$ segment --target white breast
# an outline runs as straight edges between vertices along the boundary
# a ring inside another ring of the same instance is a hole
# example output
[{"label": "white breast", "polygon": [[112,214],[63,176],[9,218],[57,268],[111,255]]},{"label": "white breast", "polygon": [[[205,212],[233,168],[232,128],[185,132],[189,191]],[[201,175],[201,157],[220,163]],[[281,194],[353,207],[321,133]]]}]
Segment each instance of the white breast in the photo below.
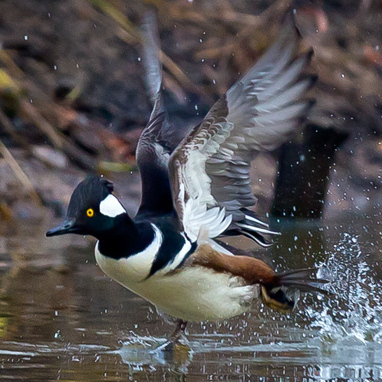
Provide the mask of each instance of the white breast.
[{"label": "white breast", "polygon": [[98,248],[99,243],[96,244],[95,251],[96,260],[100,267],[107,275],[116,280],[127,279],[134,283],[138,283],[146,279],[149,275],[154,260],[160,248],[163,241],[163,236],[160,230],[153,224],[152,225],[154,232],[154,238],[150,245],[141,252],[138,253],[127,258],[124,258],[117,260],[112,259],[101,254]]},{"label": "white breast", "polygon": [[[146,266],[139,266],[131,261],[130,258],[117,260],[103,256],[98,250],[96,245],[96,260],[102,270],[110,277],[125,287],[156,305],[158,309],[171,316],[189,321],[219,320],[229,318],[250,310],[252,301],[259,296],[259,286],[243,286],[243,279],[224,273],[219,273],[203,267],[187,267],[179,271],[167,274],[159,273],[147,279],[141,277],[146,273],[138,271],[144,268],[147,270]],[[139,274],[137,278],[136,269]]]}]

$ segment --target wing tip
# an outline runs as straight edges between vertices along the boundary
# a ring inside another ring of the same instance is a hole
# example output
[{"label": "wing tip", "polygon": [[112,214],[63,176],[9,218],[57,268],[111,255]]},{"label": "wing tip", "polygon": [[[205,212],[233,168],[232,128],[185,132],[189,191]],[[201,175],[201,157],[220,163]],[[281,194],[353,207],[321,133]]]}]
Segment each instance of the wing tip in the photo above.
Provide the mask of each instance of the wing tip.
[{"label": "wing tip", "polygon": [[160,57],[160,44],[158,22],[157,15],[155,11],[151,9],[146,11],[143,15],[140,28],[140,42],[142,47],[143,63],[145,70],[145,80],[150,99],[154,107],[152,113],[153,114],[162,108],[163,101],[161,96],[162,84],[162,65]]}]

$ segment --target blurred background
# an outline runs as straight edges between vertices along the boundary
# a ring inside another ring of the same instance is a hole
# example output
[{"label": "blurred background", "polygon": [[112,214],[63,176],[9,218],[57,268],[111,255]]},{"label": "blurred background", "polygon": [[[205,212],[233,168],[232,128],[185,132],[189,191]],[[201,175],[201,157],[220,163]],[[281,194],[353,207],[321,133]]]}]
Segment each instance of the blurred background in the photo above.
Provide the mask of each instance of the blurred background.
[{"label": "blurred background", "polygon": [[153,7],[158,15],[163,58],[166,104],[173,122],[178,126],[193,125],[199,122],[219,95],[223,94],[257,59],[269,46],[277,33],[283,15],[288,8],[294,8],[297,24],[303,37],[303,46],[313,47],[315,54],[309,71],[318,74],[320,80],[308,96],[317,102],[305,122],[305,129],[278,152],[260,157],[254,165],[254,191],[260,200],[256,210],[262,214],[272,211],[274,216],[331,217],[344,213],[367,213],[381,203],[382,143],[382,50],[382,4],[380,0],[291,1],[186,1],[62,0],[58,1],[24,0],[1,0],[0,9],[0,220],[43,215],[46,207],[58,216],[63,214],[73,188],[88,172],[103,174],[117,182],[117,188],[129,210],[134,211],[139,199],[139,183],[134,155],[138,137],[150,114],[151,107],[146,90],[139,34],[140,23],[145,12]]}]

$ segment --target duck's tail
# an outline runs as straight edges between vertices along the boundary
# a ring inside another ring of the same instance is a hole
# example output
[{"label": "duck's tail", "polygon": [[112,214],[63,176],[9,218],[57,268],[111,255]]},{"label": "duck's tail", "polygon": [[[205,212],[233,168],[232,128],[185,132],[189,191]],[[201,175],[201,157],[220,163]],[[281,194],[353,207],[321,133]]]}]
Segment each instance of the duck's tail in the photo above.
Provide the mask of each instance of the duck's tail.
[{"label": "duck's tail", "polygon": [[293,287],[303,291],[312,291],[327,295],[331,293],[321,287],[330,282],[328,279],[318,277],[317,272],[320,268],[306,268],[303,269],[288,271],[275,275],[274,283],[270,285],[265,284],[261,285],[261,297],[264,304],[274,309],[283,313],[288,313],[292,311],[296,302],[292,299],[288,298],[282,288],[283,287]]}]

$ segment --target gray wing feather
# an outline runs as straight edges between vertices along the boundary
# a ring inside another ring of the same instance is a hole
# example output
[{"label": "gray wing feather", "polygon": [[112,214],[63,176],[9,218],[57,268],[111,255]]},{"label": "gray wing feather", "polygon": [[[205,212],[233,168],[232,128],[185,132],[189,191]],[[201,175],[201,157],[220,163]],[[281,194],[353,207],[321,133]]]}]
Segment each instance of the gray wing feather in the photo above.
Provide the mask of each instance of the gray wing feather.
[{"label": "gray wing feather", "polygon": [[[216,102],[201,124],[192,130],[186,139],[180,144],[171,157],[169,167],[172,190],[175,208],[186,232],[195,238],[198,229],[203,222],[212,223],[213,217],[217,219],[215,232],[221,232],[221,228],[227,225],[228,220],[222,218],[222,211],[236,221],[234,229],[252,237],[262,245],[269,245],[261,237],[261,233],[278,234],[261,227],[261,223],[245,208],[253,205],[256,201],[250,185],[250,164],[257,152],[276,149],[295,131],[299,120],[305,114],[310,102],[304,99],[305,93],[312,83],[312,78],[303,77],[302,72],[310,61],[311,53],[296,57],[300,37],[291,16],[286,20],[278,37],[270,49],[244,77],[229,89],[225,96]],[[207,216],[206,211],[212,213]]]},{"label": "gray wing feather", "polygon": [[241,209],[255,204],[256,200],[252,192],[250,181],[250,164],[257,152],[277,149],[296,129],[300,119],[306,112],[311,103],[303,97],[314,80],[301,74],[310,61],[311,51],[296,58],[300,37],[294,23],[293,17],[289,17],[285,22],[278,37],[272,46],[251,70],[239,81],[228,90],[225,97],[228,110],[227,121],[233,123],[234,127],[229,136],[220,146],[220,150],[206,161],[206,171],[211,181],[211,193],[220,206],[225,207],[227,214],[232,214],[235,221],[239,221],[245,218],[244,214]]}]

